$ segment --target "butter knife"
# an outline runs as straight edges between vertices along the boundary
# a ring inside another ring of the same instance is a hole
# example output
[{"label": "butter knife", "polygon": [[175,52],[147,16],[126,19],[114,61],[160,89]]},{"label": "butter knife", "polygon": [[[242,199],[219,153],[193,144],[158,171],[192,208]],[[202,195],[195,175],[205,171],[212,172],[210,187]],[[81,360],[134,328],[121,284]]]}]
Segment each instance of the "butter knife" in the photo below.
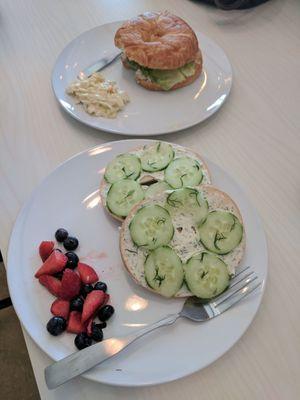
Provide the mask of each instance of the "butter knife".
[{"label": "butter knife", "polygon": [[92,75],[93,73],[101,71],[103,69],[114,62],[115,61],[121,56],[122,52],[118,52],[107,56],[105,56],[89,66],[79,72],[78,77],[79,80],[85,79]]},{"label": "butter knife", "polygon": [[76,352],[48,366],[45,370],[45,380],[48,388],[53,389],[59,386],[73,378],[80,375],[106,360],[112,357],[127,347],[131,343],[148,333],[162,326],[170,325],[178,319],[180,315],[178,314],[173,314],[165,317],[160,320],[126,336],[115,338],[110,338],[79,351]]}]

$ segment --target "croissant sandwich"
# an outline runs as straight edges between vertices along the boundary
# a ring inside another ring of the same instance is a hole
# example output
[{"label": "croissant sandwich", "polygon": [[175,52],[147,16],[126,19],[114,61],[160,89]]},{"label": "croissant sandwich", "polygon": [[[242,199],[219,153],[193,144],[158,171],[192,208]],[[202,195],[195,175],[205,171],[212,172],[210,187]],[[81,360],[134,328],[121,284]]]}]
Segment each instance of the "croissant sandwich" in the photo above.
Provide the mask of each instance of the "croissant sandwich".
[{"label": "croissant sandwich", "polygon": [[189,25],[180,18],[166,11],[164,12],[147,12],[124,23],[117,31],[115,35],[115,45],[119,48],[123,50],[122,59],[124,67],[132,69],[136,71],[135,77],[138,84],[149,90],[164,91],[172,90],[186,86],[195,81],[201,73],[202,69],[202,56],[195,33]]}]

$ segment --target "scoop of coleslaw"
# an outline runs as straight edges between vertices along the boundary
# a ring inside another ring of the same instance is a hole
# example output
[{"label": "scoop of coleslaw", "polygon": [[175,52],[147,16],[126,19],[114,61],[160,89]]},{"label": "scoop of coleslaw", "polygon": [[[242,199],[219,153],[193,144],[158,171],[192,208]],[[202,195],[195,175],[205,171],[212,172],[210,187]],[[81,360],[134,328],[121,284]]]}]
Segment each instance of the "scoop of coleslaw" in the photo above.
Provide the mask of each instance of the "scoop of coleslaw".
[{"label": "scoop of coleslaw", "polygon": [[123,109],[126,104],[130,101],[128,94],[124,91],[119,89],[116,82],[105,79],[101,73],[93,73],[90,77],[72,82],[66,89],[66,93],[75,97],[77,104],[81,103],[83,106],[86,112],[92,115],[110,118],[116,118],[118,112]]}]

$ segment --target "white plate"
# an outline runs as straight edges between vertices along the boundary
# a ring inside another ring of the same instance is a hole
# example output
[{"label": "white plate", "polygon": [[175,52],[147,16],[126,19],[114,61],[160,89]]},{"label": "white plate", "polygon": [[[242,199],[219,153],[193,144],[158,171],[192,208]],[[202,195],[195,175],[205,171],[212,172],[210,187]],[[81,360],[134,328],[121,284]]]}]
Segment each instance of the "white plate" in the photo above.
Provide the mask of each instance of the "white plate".
[{"label": "white plate", "polygon": [[[77,155],[58,167],[37,187],[17,218],[10,241],[8,256],[8,279],[10,292],[17,314],[33,340],[55,361],[75,351],[73,342],[75,335],[65,333],[58,337],[54,337],[48,334],[45,327],[50,317],[50,306],[54,298],[38,282],[33,276],[41,262],[38,255],[38,246],[41,241],[53,239],[54,232],[60,227],[65,227],[81,241],[78,256],[94,266],[102,279],[107,282],[116,313],[104,331],[105,338],[126,334],[155,321],[170,313],[178,312],[184,302],[179,299],[168,300],[151,293],[135,284],[123,267],[118,248],[118,223],[107,214],[99,204],[98,186],[106,164],[116,155],[150,141],[142,140],[128,140],[108,143]],[[156,384],[174,380],[192,373],[208,365],[225,353],[243,334],[253,319],[261,301],[263,288],[235,307],[214,320],[201,324],[182,319],[173,326],[162,328],[140,339],[123,352],[84,375],[85,377],[96,381],[114,385],[137,386]],[[230,176],[214,163],[208,161],[214,184],[229,193],[240,207],[244,219],[247,238],[247,248],[243,264],[252,266],[260,278],[265,282],[267,271],[267,252],[264,232],[258,215],[240,188]]]},{"label": "white plate", "polygon": [[120,59],[102,71],[107,79],[115,80],[122,89],[126,90],[130,97],[131,101],[118,115],[116,119],[108,119],[91,116],[84,111],[81,105],[76,105],[73,98],[65,93],[66,88],[77,76],[79,71],[105,56],[116,52],[114,45],[114,35],[121,22],[114,22],[97,27],[82,34],[67,45],[57,59],[52,76],[52,85],[56,96],[62,107],[76,119],[94,128],[118,134],[146,136],[169,133],[190,127],[206,119],[219,109],[229,94],[232,81],[232,72],[230,64],[222,49],[204,34],[198,33],[199,44],[203,53],[204,65],[204,72],[194,83],[182,89],[168,92],[153,92],[145,89],[135,83],[134,72],[123,67]]}]

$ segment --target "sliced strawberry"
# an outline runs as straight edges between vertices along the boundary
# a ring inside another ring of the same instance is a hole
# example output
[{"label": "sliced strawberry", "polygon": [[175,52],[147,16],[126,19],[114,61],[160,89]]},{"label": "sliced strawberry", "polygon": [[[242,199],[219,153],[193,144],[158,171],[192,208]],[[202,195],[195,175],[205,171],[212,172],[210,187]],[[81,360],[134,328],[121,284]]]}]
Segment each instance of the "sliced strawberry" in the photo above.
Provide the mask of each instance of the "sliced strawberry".
[{"label": "sliced strawberry", "polygon": [[63,270],[68,260],[68,259],[64,254],[57,250],[54,250],[39,269],[36,273],[35,276],[37,278],[44,274],[51,275],[52,275]]},{"label": "sliced strawberry", "polygon": [[82,332],[86,332],[86,324],[82,324],[81,319],[81,313],[78,311],[71,311],[70,313],[68,322],[67,327],[67,332],[75,333],[78,334]]},{"label": "sliced strawberry", "polygon": [[93,316],[102,305],[104,301],[105,297],[105,293],[103,291],[99,290],[94,290],[88,294],[86,298],[83,306],[82,317],[82,322],[86,322],[89,318]]},{"label": "sliced strawberry", "polygon": [[105,298],[104,299],[103,306],[107,304],[109,302],[110,296],[109,294],[105,293]]},{"label": "sliced strawberry", "polygon": [[87,332],[88,336],[91,336],[92,335],[92,331],[93,317],[91,317],[87,322]]},{"label": "sliced strawberry", "polygon": [[79,276],[72,270],[68,268],[66,268],[63,273],[63,276],[61,282],[61,287],[60,296],[61,298],[66,300],[70,300],[79,294],[81,287],[81,282]]},{"label": "sliced strawberry", "polygon": [[46,260],[50,255],[54,248],[54,242],[52,241],[42,241],[39,246],[39,254],[43,262],[47,261]]},{"label": "sliced strawberry", "polygon": [[66,300],[58,299],[57,299],[52,303],[51,308],[51,313],[56,316],[60,316],[67,320],[69,315],[70,309],[70,302]]},{"label": "sliced strawberry", "polygon": [[54,296],[59,297],[61,289],[61,281],[58,279],[50,275],[41,275],[39,278],[39,282],[48,289],[48,291],[54,295]]},{"label": "sliced strawberry", "polygon": [[97,282],[99,279],[98,275],[92,267],[86,264],[78,262],[78,271],[80,275],[81,281],[85,284],[91,284]]}]

